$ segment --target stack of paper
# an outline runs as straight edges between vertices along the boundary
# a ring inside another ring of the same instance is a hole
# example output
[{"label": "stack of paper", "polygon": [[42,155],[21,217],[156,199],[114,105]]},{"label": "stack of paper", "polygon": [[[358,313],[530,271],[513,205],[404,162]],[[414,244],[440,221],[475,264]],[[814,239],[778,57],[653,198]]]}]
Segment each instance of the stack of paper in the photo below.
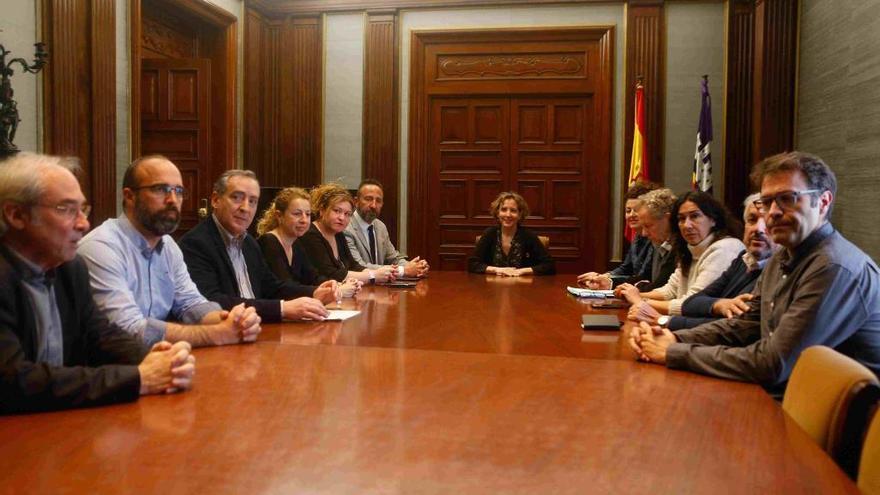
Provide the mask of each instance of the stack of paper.
[{"label": "stack of paper", "polygon": [[614,291],[609,289],[610,290],[594,290],[583,288],[568,286],[567,289],[569,293],[577,297],[584,298],[597,298],[601,299],[614,297]]}]

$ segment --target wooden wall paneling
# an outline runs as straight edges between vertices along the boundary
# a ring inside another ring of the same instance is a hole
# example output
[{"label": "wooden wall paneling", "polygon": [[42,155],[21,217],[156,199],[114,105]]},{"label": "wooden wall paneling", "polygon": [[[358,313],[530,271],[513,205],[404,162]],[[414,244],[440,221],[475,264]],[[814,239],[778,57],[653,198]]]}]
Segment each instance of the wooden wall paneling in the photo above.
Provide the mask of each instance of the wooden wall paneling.
[{"label": "wooden wall paneling", "polygon": [[129,58],[131,98],[129,103],[130,119],[130,132],[129,136],[130,146],[130,160],[141,155],[141,124],[140,119],[141,81],[141,72],[140,61],[142,57],[142,27],[143,21],[142,0],[129,1],[130,60]]},{"label": "wooden wall paneling", "polygon": [[262,117],[264,113],[263,98],[265,83],[263,72],[266,44],[264,34],[266,28],[263,16],[252,8],[247,8],[245,13],[244,26],[244,81],[243,96],[244,100],[243,111],[243,144],[244,168],[252,170],[262,178],[262,168],[264,143]]},{"label": "wooden wall paneling", "polygon": [[[50,56],[44,75],[44,96],[46,103],[44,116],[45,150],[52,154],[77,156],[83,163],[84,168],[88,166],[90,122],[82,123],[78,116],[88,115],[90,93],[89,83],[91,79],[88,20],[89,11],[87,2],[74,0],[44,0],[44,31]],[[89,197],[91,190],[84,190]],[[88,189],[88,181],[84,186]]]},{"label": "wooden wall paneling", "polygon": [[[199,36],[193,32],[191,24],[173,15],[169,11],[161,8],[149,8],[142,11],[142,58],[167,58],[178,59],[199,57]],[[148,3],[148,8],[152,5]]]},{"label": "wooden wall paneling", "polygon": [[396,245],[398,237],[399,173],[398,141],[399,131],[398,78],[398,15],[394,12],[367,13],[366,28],[363,115],[363,177],[376,179],[383,183],[384,191],[383,220],[387,225],[390,237]]},{"label": "wooden wall paneling", "polygon": [[649,179],[663,183],[663,143],[665,82],[665,50],[666,40],[663,1],[629,1],[626,11],[626,54],[625,137],[624,154],[622,158],[623,170],[623,188],[626,189],[631,155],[634,120],[634,98],[636,81],[639,76],[643,78],[644,91],[647,158]]},{"label": "wooden wall paneling", "polygon": [[798,2],[787,0],[757,0],[755,6],[755,44],[753,134],[753,162],[770,155],[792,149],[793,142],[797,55]]},{"label": "wooden wall paneling", "polygon": [[322,39],[322,25],[320,17],[293,17],[284,23],[281,35],[279,56],[280,70],[280,104],[277,111],[281,116],[281,159],[276,168],[276,183],[263,185],[272,186],[283,186],[296,185],[310,187],[322,181],[322,150],[321,145],[323,56]]},{"label": "wooden wall paneling", "polygon": [[80,159],[83,171],[80,181],[85,195],[94,206],[91,221],[96,224],[116,214],[115,186],[115,7],[112,0],[98,0],[91,2],[80,0],[43,0],[43,30],[50,54],[50,61],[44,73],[44,113],[45,151],[52,154],[76,156]]},{"label": "wooden wall paneling", "polygon": [[115,23],[115,0],[92,0],[91,43],[92,106],[90,114],[91,120],[91,162],[89,166],[90,171],[91,193],[90,200],[93,206],[92,219],[95,225],[110,217],[115,217],[117,209],[116,192],[116,90],[115,67],[116,54]]},{"label": "wooden wall paneling", "polygon": [[754,52],[754,2],[750,0],[738,0],[730,3],[727,19],[727,73],[725,107],[725,141],[723,178],[725,203],[731,212],[741,212],[743,199],[752,191],[749,175],[753,161],[752,156],[752,104]]},{"label": "wooden wall paneling", "polygon": [[267,15],[303,15],[330,12],[360,11],[372,9],[436,8],[458,8],[515,5],[542,5],[601,3],[621,3],[626,0],[250,0],[248,4]]},{"label": "wooden wall paneling", "polygon": [[263,116],[264,134],[263,140],[264,146],[263,152],[264,158],[263,166],[267,185],[281,186],[283,180],[280,176],[281,172],[280,167],[280,152],[282,116],[280,99],[281,69],[279,62],[281,46],[282,23],[275,23],[266,28],[265,35],[265,54],[263,59],[264,67],[264,96],[263,103],[265,112]]},{"label": "wooden wall paneling", "polygon": [[234,22],[224,27],[205,26],[199,35],[200,56],[211,60],[211,109],[211,160],[206,179],[211,182],[224,171],[235,167],[236,159],[236,141],[235,137],[236,121],[236,71],[237,41],[236,26]]},{"label": "wooden wall paneling", "polygon": [[428,248],[428,228],[423,227],[424,219],[429,218],[427,200],[428,196],[429,168],[425,162],[428,145],[428,130],[424,123],[427,119],[427,112],[425,85],[425,44],[418,32],[414,31],[411,34],[410,75],[409,127],[408,166],[408,253],[426,253]]}]

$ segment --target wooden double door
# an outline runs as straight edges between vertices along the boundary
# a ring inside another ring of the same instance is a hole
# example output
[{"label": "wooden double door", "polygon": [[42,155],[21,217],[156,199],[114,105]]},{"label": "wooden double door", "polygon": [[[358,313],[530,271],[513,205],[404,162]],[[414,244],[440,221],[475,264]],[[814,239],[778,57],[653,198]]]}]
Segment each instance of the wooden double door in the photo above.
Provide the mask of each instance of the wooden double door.
[{"label": "wooden double door", "polygon": [[412,39],[410,137],[409,145],[408,252],[426,257],[434,270],[465,270],[468,256],[473,253],[476,237],[495,222],[488,207],[501,191],[516,191],[526,199],[531,211],[523,225],[550,239],[550,250],[561,272],[605,269],[608,261],[611,206],[612,51],[613,27],[598,27],[440,31],[415,33]]},{"label": "wooden double door", "polygon": [[512,97],[466,97],[436,98],[432,100],[429,158],[430,168],[429,211],[434,212],[437,228],[429,231],[428,244],[436,250],[430,256],[441,270],[464,269],[467,257],[473,252],[475,238],[488,226],[497,223],[489,211],[489,205],[501,191],[515,191],[522,195],[531,210],[523,225],[550,239],[550,252],[563,269],[575,270],[587,267],[584,259],[595,260],[597,253],[594,244],[607,242],[602,219],[608,215],[608,204],[590,202],[591,190],[605,186],[592,171],[591,143],[595,135],[592,125],[594,109],[591,97]]}]

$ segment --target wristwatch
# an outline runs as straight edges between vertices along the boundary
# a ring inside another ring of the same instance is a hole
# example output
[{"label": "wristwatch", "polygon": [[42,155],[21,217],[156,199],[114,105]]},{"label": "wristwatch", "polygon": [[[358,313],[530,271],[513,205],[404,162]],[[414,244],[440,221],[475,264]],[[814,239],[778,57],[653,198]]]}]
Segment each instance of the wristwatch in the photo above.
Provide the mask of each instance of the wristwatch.
[{"label": "wristwatch", "polygon": [[667,315],[663,315],[659,317],[657,321],[658,325],[665,328],[670,320],[672,318],[671,317]]},{"label": "wristwatch", "polygon": [[371,284],[375,284],[375,272],[371,270],[369,272],[369,283]]}]

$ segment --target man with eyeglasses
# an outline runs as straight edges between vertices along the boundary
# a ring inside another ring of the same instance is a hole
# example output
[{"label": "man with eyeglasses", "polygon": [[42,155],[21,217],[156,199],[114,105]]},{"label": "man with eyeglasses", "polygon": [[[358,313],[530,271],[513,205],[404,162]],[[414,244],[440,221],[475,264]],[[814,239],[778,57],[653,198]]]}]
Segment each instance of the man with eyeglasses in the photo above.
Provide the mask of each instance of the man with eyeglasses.
[{"label": "man with eyeglasses", "polygon": [[761,197],[758,192],[747,197],[743,203],[744,209],[743,219],[745,228],[743,238],[746,249],[736,258],[719,278],[699,292],[689,297],[683,302],[680,315],[662,315],[646,303],[634,305],[629,309],[629,319],[654,324],[674,330],[689,328],[721,318],[731,318],[739,315],[748,310],[748,302],[752,297],[751,293],[763,269],[776,249],[776,245],[768,236],[763,212],[753,203]]},{"label": "man with eyeglasses", "polygon": [[790,152],[769,157],[756,166],[751,178],[761,187],[761,195],[754,205],[763,209],[769,234],[782,249],[771,257],[757,283],[747,311],[737,318],[721,320],[672,333],[667,329],[642,323],[631,332],[630,345],[642,360],[719,377],[760,383],[774,395],[780,395],[801,352],[809,346],[826,345],[856,359],[876,373],[880,372],[880,269],[867,255],[833,228],[830,219],[836,188],[836,176],[819,157],[799,152]]},{"label": "man with eyeglasses", "polygon": [[329,314],[323,303],[335,302],[338,286],[335,280],[326,281],[317,287],[304,285],[294,281],[282,281],[269,269],[257,241],[246,232],[257,212],[260,189],[255,173],[248,170],[227,170],[215,182],[211,200],[213,214],[181,238],[180,244],[190,275],[203,295],[227,309],[243,302],[253,307],[265,322],[306,319],[321,320]]},{"label": "man with eyeglasses", "polygon": [[105,319],[95,307],[91,293],[87,265],[76,255],[77,243],[89,227],[88,208],[75,175],[79,168],[75,160],[30,153],[20,153],[0,164],[0,413],[15,413],[91,406],[135,400],[139,395],[166,393],[190,388],[195,367],[188,343],[158,342],[148,351],[141,341]]},{"label": "man with eyeglasses", "polygon": [[123,211],[118,218],[108,220],[83,238],[78,249],[79,255],[88,262],[92,289],[97,306],[109,320],[150,345],[161,340],[190,342],[193,346],[221,345],[255,341],[260,331],[260,319],[254,309],[240,305],[226,312],[216,303],[208,301],[198,290],[189,275],[180,249],[170,235],[178,226],[185,193],[179,169],[163,155],[152,155],[139,158],[130,164],[123,177]]}]

